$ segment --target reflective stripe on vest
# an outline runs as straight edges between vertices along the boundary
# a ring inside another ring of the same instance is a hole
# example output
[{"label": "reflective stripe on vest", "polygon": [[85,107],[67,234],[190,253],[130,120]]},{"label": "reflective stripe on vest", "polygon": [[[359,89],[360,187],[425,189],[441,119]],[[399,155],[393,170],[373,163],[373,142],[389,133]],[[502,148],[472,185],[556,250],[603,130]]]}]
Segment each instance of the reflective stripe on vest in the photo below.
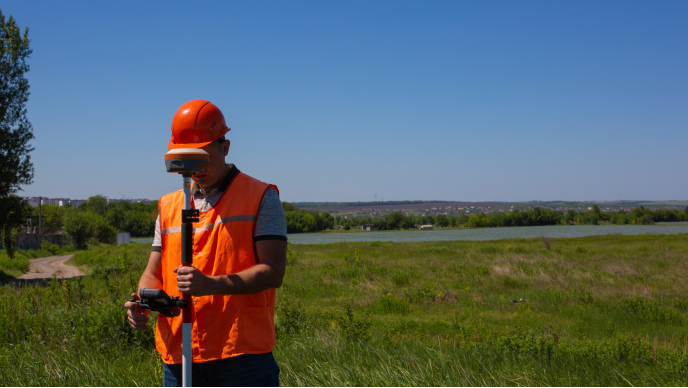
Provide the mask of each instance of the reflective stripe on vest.
[{"label": "reflective stripe on vest", "polygon": [[[231,222],[246,221],[255,221],[256,217],[255,215],[248,214],[246,215],[238,215],[220,218],[217,219],[214,223],[205,225],[199,228],[193,227],[193,233],[198,233],[205,232],[211,230],[215,227],[223,223]],[[172,227],[161,229],[161,234],[165,235],[173,233],[181,233],[181,226],[176,227]]]},{"label": "reflective stripe on vest", "polygon": [[[275,345],[274,314],[275,288],[258,293],[247,295],[214,295],[193,298],[192,348],[193,362],[205,362],[245,354],[258,354],[272,351]],[[193,224],[193,265],[205,274],[212,276],[233,274],[253,266],[256,262],[253,241],[253,231],[257,214],[264,194],[271,185],[257,180],[239,172],[216,205],[207,211],[200,213],[199,222]],[[159,202],[159,209],[162,244],[162,268],[163,288],[170,296],[181,296],[177,289],[176,274],[171,271],[180,265],[181,249],[181,210],[183,206],[183,193],[181,190],[162,197]],[[156,346],[166,364],[178,364],[182,362],[181,335],[181,317],[169,318],[158,315],[156,329]]]}]

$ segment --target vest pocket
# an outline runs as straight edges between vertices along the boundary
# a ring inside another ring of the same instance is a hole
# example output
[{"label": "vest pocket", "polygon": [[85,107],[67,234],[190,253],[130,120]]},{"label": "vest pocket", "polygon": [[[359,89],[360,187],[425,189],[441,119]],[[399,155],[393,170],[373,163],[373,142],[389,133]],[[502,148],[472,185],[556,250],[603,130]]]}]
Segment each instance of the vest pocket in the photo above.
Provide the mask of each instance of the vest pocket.
[{"label": "vest pocket", "polygon": [[241,337],[244,343],[243,353],[259,353],[268,352],[273,349],[275,338],[273,316],[271,306],[264,306],[260,307],[243,307],[241,321],[240,325]]}]

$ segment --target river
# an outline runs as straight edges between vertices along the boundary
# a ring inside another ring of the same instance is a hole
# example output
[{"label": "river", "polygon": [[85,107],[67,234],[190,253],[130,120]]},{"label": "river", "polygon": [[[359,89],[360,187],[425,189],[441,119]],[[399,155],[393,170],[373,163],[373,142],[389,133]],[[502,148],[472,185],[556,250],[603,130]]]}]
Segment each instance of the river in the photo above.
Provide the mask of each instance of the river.
[{"label": "river", "polygon": [[[654,225],[602,225],[596,226],[590,225],[517,227],[464,229],[421,231],[383,231],[336,233],[328,232],[293,234],[288,235],[289,242],[296,244],[323,244],[337,242],[363,242],[382,241],[405,242],[440,241],[473,240],[494,240],[516,238],[533,238],[544,236],[551,238],[566,238],[613,234],[673,234],[688,233],[688,222],[674,222],[672,223],[658,223]],[[132,242],[152,243],[153,238],[131,238]]]}]

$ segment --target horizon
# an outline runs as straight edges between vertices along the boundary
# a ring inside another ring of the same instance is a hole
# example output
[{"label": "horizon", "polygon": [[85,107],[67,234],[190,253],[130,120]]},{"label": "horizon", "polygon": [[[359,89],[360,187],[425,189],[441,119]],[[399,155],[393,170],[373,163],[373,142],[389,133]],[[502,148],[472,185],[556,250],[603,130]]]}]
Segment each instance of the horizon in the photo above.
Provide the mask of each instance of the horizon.
[{"label": "horizon", "polygon": [[[492,203],[517,204],[532,203],[561,203],[565,202],[572,203],[617,203],[630,202],[639,203],[646,202],[650,203],[673,202],[688,202],[688,199],[670,200],[623,199],[621,200],[608,200],[604,201],[596,200],[554,200],[506,201],[489,201],[491,200],[475,201],[447,200],[401,200],[379,201],[282,201],[294,204],[361,204],[361,206],[365,206],[381,204],[402,204],[421,203],[425,204],[446,203],[473,203],[477,204]],[[64,199],[80,201],[89,199],[87,198],[55,197],[39,196],[19,196],[22,198],[41,198],[47,201],[48,200]],[[104,196],[108,201],[114,200],[117,201],[156,201],[160,198],[115,198]]]}]

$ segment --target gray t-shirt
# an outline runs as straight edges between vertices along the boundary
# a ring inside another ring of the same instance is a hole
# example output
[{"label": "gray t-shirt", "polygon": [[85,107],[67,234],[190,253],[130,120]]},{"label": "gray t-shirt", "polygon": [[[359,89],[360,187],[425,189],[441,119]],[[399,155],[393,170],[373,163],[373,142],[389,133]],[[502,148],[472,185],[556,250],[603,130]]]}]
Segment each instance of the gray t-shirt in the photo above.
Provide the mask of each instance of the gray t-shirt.
[{"label": "gray t-shirt", "polygon": [[[287,237],[287,231],[285,214],[279,197],[276,191],[271,187],[269,187],[262,200],[256,220],[253,237],[255,241],[274,239],[286,241]],[[206,195],[200,190],[192,190],[193,199],[195,208],[202,212],[208,210],[216,205],[219,201],[228,185],[221,185],[221,187]],[[160,251],[162,244],[161,236],[160,219],[158,215],[155,227],[155,234],[152,246],[153,251]],[[233,170],[233,175],[239,170],[234,171],[236,167],[229,165]],[[231,180],[230,176],[227,181]]]}]

